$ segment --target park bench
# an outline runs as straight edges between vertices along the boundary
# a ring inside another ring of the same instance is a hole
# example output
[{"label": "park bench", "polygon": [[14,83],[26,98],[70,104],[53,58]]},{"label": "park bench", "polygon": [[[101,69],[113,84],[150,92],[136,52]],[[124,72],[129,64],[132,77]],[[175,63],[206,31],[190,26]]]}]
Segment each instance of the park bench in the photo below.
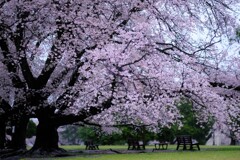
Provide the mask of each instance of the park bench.
[{"label": "park bench", "polygon": [[178,150],[181,145],[183,146],[183,150],[186,150],[187,149],[187,145],[191,146],[190,147],[190,150],[193,150],[193,146],[195,146],[199,149],[197,150],[200,150],[199,144],[195,139],[194,141],[190,135],[180,135],[182,136],[177,136],[177,149],[175,150]]},{"label": "park bench", "polygon": [[131,150],[129,149],[134,150],[140,150],[142,148],[144,151],[145,149],[145,145],[143,141],[139,141],[135,139],[128,139],[127,144],[128,142],[128,150]]},{"label": "park bench", "polygon": [[163,141],[159,141],[154,143],[155,147],[155,150],[161,150],[159,149],[166,150],[167,150],[168,146],[168,142]]},{"label": "park bench", "polygon": [[89,150],[99,150],[99,145],[95,144],[94,144],[92,140],[87,140],[89,141],[85,141],[86,148],[84,149]]}]

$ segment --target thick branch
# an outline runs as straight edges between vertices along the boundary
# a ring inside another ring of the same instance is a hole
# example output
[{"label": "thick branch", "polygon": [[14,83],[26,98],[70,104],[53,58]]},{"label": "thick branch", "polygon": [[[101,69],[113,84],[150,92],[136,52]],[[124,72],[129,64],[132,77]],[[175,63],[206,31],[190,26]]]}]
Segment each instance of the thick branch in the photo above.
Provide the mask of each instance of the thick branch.
[{"label": "thick branch", "polygon": [[214,82],[210,82],[210,85],[213,87],[218,87],[226,89],[231,89],[236,91],[240,91],[240,86],[237,86],[227,85],[223,83]]},{"label": "thick branch", "polygon": [[89,107],[88,106],[89,110],[85,110],[81,111],[78,115],[61,115],[53,118],[55,123],[56,123],[57,126],[65,125],[75,123],[80,121],[84,121],[86,118],[96,115],[109,108],[112,106],[112,99],[113,99],[112,97],[107,100],[108,101],[103,102],[100,106],[94,107]]},{"label": "thick branch", "polygon": [[14,61],[12,57],[8,48],[7,41],[6,39],[0,39],[0,48],[1,48],[4,59],[2,62],[6,67],[9,73],[11,73],[11,76],[10,77],[14,86],[14,87],[18,88],[23,87],[23,84],[19,76],[17,76],[17,66]]},{"label": "thick branch", "polygon": [[12,108],[11,107],[1,96],[0,98],[0,103],[1,109],[3,109],[5,113],[6,113],[10,112]]},{"label": "thick branch", "polygon": [[51,50],[51,52],[48,56],[47,61],[46,59],[45,65],[41,73],[37,79],[36,78],[36,83],[37,83],[39,88],[43,88],[47,83],[50,77],[57,66],[59,61],[61,58],[62,57],[59,51],[58,52],[55,46],[53,46]]}]

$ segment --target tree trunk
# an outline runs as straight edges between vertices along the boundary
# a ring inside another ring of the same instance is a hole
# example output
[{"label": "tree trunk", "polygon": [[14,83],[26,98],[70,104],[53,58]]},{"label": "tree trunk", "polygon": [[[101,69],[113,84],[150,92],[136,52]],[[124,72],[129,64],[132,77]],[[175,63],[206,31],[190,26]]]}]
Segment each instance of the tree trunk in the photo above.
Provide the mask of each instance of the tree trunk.
[{"label": "tree trunk", "polygon": [[58,141],[59,139],[57,130],[58,126],[56,126],[54,122],[47,116],[43,116],[39,118],[38,117],[39,122],[36,133],[36,139],[34,145],[30,151],[28,152],[31,154],[50,154],[61,153],[65,150],[59,148],[58,143]]},{"label": "tree trunk", "polygon": [[6,124],[5,120],[0,118],[0,149],[4,149],[5,147],[6,133]]},{"label": "tree trunk", "polygon": [[26,150],[26,133],[27,127],[29,120],[29,118],[25,117],[20,118],[19,120],[14,127],[14,131],[12,137],[11,145],[10,148],[16,150],[21,150],[19,149]]},{"label": "tree trunk", "polygon": [[236,145],[236,139],[234,135],[234,132],[230,131],[230,138],[231,140],[230,145]]},{"label": "tree trunk", "polygon": [[231,137],[231,141],[230,145],[236,145],[236,139],[235,138]]}]

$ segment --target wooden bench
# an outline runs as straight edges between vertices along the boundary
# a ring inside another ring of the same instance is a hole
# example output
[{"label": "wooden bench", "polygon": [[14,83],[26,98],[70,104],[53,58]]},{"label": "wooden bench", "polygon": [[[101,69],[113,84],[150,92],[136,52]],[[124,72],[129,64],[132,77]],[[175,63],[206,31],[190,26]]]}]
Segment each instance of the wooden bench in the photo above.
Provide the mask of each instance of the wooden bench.
[{"label": "wooden bench", "polygon": [[94,144],[92,140],[87,140],[89,141],[85,141],[86,148],[84,149],[87,150],[99,150],[99,145],[95,144]]},{"label": "wooden bench", "polygon": [[141,148],[145,150],[145,145],[143,141],[139,141],[134,139],[128,139],[127,144],[128,142],[128,150],[131,150],[129,149],[134,150],[140,150]]},{"label": "wooden bench", "polygon": [[155,142],[154,144],[155,146],[155,150],[161,150],[159,149],[166,150],[167,150],[168,146],[168,142],[160,141],[159,142]]},{"label": "wooden bench", "polygon": [[186,150],[187,149],[187,145],[191,146],[190,147],[190,150],[193,150],[193,146],[195,146],[199,149],[197,150],[200,150],[199,144],[195,139],[194,141],[190,135],[180,135],[182,136],[177,136],[176,142],[177,140],[177,146],[176,150],[178,150],[181,145],[183,146],[183,150]]}]

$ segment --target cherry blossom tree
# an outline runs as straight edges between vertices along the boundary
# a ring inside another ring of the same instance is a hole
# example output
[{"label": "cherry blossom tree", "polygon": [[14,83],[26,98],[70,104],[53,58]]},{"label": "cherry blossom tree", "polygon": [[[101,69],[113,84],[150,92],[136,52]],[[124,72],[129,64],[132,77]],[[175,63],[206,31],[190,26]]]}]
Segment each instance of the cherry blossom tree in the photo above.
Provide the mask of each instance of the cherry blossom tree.
[{"label": "cherry blossom tree", "polygon": [[[193,100],[195,110],[198,115],[199,122],[214,118],[219,124],[231,120],[225,113],[230,103],[217,90],[211,77],[206,71],[206,67],[212,68],[212,60],[207,57],[218,54],[217,45],[221,40],[222,35],[231,36],[236,28],[234,13],[231,7],[240,3],[229,0],[214,0],[210,1],[200,0],[194,2],[190,0],[182,1],[170,0],[128,0],[124,1],[114,0],[96,0],[92,1],[84,0],[80,1],[74,0],[44,0],[40,1],[6,0],[0,3],[0,60],[3,90],[1,90],[0,96],[12,106],[10,114],[22,131],[30,117],[38,118],[37,137],[31,152],[44,152],[61,151],[58,147],[58,139],[57,128],[62,125],[69,124],[80,121],[94,122],[104,126],[108,125],[127,124],[147,125],[153,129],[159,126],[170,126],[174,123],[180,123],[181,116],[176,106],[177,102],[184,97]],[[215,68],[210,71],[220,75]],[[17,148],[24,146],[21,142]],[[16,122],[24,122],[20,125]]]},{"label": "cherry blossom tree", "polygon": [[[235,141],[239,139],[239,129],[240,131],[239,120],[240,111],[239,108],[239,98],[240,94],[239,81],[239,46],[237,38],[233,38],[236,40],[228,49],[228,51],[225,50],[222,54],[215,55],[215,60],[213,61],[212,68],[206,68],[206,72],[209,76],[209,80],[211,85],[212,85],[214,90],[221,96],[225,98],[224,99],[227,103],[227,107],[225,113],[226,114],[228,114],[230,120],[228,120],[223,123],[225,126],[225,131],[222,132],[226,134],[231,138],[231,144],[235,144],[237,142]],[[226,54],[229,52],[231,54]]]}]

